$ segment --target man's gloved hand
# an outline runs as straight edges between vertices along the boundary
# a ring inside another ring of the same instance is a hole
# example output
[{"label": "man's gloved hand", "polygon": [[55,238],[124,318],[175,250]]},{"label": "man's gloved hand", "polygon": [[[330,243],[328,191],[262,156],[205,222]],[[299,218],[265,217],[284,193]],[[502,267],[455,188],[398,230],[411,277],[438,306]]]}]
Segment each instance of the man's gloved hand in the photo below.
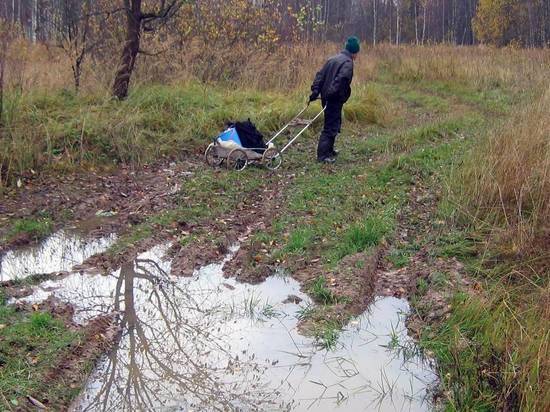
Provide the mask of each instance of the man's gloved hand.
[{"label": "man's gloved hand", "polygon": [[318,99],[318,94],[316,93],[312,93],[309,98],[309,101],[310,103]]}]

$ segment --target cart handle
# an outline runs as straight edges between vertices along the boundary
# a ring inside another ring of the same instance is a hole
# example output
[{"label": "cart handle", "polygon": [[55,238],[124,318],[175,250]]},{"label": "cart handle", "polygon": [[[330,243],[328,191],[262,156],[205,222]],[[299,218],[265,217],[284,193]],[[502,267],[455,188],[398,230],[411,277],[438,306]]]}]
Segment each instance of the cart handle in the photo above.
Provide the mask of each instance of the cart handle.
[{"label": "cart handle", "polygon": [[[287,148],[291,146],[294,141],[304,132],[313,124],[315,120],[321,116],[324,112],[326,110],[326,106],[324,106],[320,112],[309,122],[308,123],[295,137],[289,141],[285,147],[280,150],[280,153],[283,153]],[[307,105],[306,108],[307,110]]]},{"label": "cart handle", "polygon": [[297,119],[306,111],[310,104],[308,101],[308,103],[304,109],[303,109],[290,121],[278,132],[267,142],[267,144],[271,143],[280,135]]}]

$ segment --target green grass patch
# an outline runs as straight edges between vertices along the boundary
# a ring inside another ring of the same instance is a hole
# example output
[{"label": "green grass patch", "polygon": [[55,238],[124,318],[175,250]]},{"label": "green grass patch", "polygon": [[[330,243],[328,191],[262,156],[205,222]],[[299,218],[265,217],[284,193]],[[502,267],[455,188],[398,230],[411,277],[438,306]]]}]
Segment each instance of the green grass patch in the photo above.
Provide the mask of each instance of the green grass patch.
[{"label": "green grass patch", "polygon": [[116,242],[109,248],[107,252],[112,255],[116,255],[122,253],[129,248],[134,246],[141,241],[148,238],[152,236],[153,232],[153,227],[149,223],[145,223],[137,226],[133,228],[126,234],[118,238]]},{"label": "green grass patch", "polygon": [[393,266],[399,269],[404,267],[408,265],[411,256],[411,252],[407,250],[392,248],[390,252],[386,258]]},{"label": "green grass patch", "polygon": [[[45,375],[54,364],[57,357],[79,338],[79,334],[71,331],[48,313],[36,312],[31,314],[18,312],[10,307],[0,306],[0,356],[0,392],[4,395],[0,403],[5,409],[23,407],[26,395],[37,395],[38,391],[46,399],[48,394],[43,393]],[[67,386],[63,389],[67,392],[75,392]]]},{"label": "green grass patch", "polygon": [[309,289],[311,296],[317,301],[325,305],[331,305],[336,303],[337,299],[330,289],[328,289],[325,277],[321,275],[313,282]]},{"label": "green grass patch", "polygon": [[371,84],[364,87],[357,87],[351,99],[344,107],[343,113],[346,120],[357,123],[366,124],[374,124],[382,126],[387,126],[393,121],[395,109],[393,107],[391,100],[388,99],[376,85]]},{"label": "green grass patch", "polygon": [[336,252],[336,259],[339,260],[346,256],[365,251],[368,248],[378,245],[381,240],[392,228],[392,221],[386,216],[368,216],[363,222],[354,224],[349,227],[344,234],[342,242],[338,244]]},{"label": "green grass patch", "polygon": [[436,247],[434,253],[437,256],[450,257],[454,257],[463,259],[476,256],[478,248],[474,239],[464,232],[458,231],[452,231],[439,236],[436,242]]},{"label": "green grass patch", "polygon": [[314,239],[314,235],[313,231],[307,228],[301,228],[292,232],[284,249],[284,253],[291,253],[302,252],[308,248],[312,246]]},{"label": "green grass patch", "polygon": [[441,112],[445,112],[449,111],[450,107],[449,101],[439,96],[423,92],[417,89],[409,89],[400,95],[401,99],[408,103],[413,109],[416,107],[423,110],[436,111]]},{"label": "green grass patch", "polygon": [[421,126],[414,127],[402,133],[397,134],[392,140],[390,144],[393,151],[398,152],[411,150],[411,149],[422,145],[433,144],[446,139],[459,137],[463,139],[470,136],[477,126],[481,123],[481,119],[476,115],[462,116],[464,117],[446,119],[430,124],[425,124]]},{"label": "green grass patch", "polygon": [[435,329],[425,328],[421,341],[422,347],[433,352],[438,361],[442,386],[451,395],[446,410],[455,411],[469,410],[484,411],[500,410],[508,408],[512,410],[538,410],[544,403],[544,378],[541,366],[548,349],[550,334],[548,328],[542,328],[540,316],[535,304],[532,309],[519,315],[520,311],[509,291],[499,285],[495,285],[488,300],[458,292],[453,300],[451,317]]},{"label": "green grass patch", "polygon": [[38,240],[52,233],[53,227],[53,223],[51,219],[47,217],[38,217],[36,218],[27,218],[16,220],[13,224],[11,229],[8,233],[8,238],[13,238],[25,234],[29,235],[34,240]]},{"label": "green grass patch", "polygon": [[332,321],[328,321],[323,324],[315,333],[315,337],[320,347],[326,350],[331,350],[335,349],[340,333],[342,326],[337,322]]}]

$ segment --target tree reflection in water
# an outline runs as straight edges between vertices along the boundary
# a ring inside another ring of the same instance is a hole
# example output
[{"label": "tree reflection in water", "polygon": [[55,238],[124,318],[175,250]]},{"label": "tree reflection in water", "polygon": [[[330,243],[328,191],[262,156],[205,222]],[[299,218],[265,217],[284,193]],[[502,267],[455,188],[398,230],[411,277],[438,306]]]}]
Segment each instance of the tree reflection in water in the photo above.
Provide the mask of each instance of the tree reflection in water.
[{"label": "tree reflection in water", "polygon": [[36,292],[32,297],[36,302],[52,294],[75,305],[77,318],[84,320],[115,311],[119,312],[122,333],[118,345],[101,361],[72,409],[77,411],[286,410],[340,410],[427,411],[427,390],[435,378],[432,368],[419,354],[403,323],[408,307],[407,301],[391,298],[378,298],[366,313],[352,321],[340,335],[335,349],[327,352],[318,349],[312,339],[298,334],[297,327],[298,304],[288,302],[288,295],[297,295],[306,307],[312,302],[300,289],[300,284],[288,276],[275,274],[259,285],[242,284],[233,279],[223,279],[223,263],[205,266],[191,278],[170,277],[170,262],[162,259],[167,247],[157,247],[108,276],[74,274]]},{"label": "tree reflection in water", "polygon": [[[273,390],[262,391],[261,377],[264,369],[252,360],[253,356],[241,360],[232,350],[227,327],[228,319],[232,314],[226,303],[217,300],[216,288],[193,287],[189,282],[180,282],[169,278],[169,263],[150,259],[138,259],[122,266],[117,276],[112,309],[121,313],[122,336],[119,343],[101,363],[92,376],[75,409],[85,411],[185,410],[191,408],[214,410],[225,410],[229,407],[256,408],[263,404],[272,402]],[[221,269],[221,265],[212,265],[214,270]]]}]

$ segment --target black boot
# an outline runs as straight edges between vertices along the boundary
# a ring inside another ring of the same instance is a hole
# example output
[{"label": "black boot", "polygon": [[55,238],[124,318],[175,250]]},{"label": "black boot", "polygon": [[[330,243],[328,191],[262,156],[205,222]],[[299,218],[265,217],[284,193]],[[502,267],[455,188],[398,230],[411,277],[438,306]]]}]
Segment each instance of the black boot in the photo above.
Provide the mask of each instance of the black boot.
[{"label": "black boot", "polygon": [[329,157],[322,159],[318,159],[318,162],[326,164],[334,164],[336,161],[337,160],[333,157]]}]

